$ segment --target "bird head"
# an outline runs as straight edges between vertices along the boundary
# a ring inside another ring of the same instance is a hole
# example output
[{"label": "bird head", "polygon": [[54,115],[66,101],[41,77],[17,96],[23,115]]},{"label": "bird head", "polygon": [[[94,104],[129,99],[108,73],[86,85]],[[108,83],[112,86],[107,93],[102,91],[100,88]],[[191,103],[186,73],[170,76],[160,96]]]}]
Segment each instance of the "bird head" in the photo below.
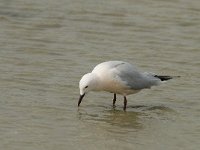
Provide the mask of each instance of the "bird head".
[{"label": "bird head", "polygon": [[78,106],[79,106],[82,100],[85,95],[86,94],[90,91],[95,90],[96,86],[97,86],[96,83],[96,79],[97,79],[95,75],[96,74],[90,73],[88,73],[84,75],[81,79],[79,83],[80,95],[80,97],[78,102]]}]

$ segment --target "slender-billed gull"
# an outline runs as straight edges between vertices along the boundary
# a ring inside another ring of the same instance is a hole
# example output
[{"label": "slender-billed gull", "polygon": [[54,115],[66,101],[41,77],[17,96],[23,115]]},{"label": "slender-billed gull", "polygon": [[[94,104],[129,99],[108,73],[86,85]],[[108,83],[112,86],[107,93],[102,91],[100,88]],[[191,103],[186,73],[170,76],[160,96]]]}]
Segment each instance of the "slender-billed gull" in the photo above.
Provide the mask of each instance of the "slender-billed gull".
[{"label": "slender-billed gull", "polygon": [[86,93],[90,91],[105,91],[109,92],[114,93],[113,104],[113,106],[115,106],[116,98],[116,94],[118,94],[123,95],[124,99],[124,106],[123,108],[125,112],[126,108],[127,102],[126,96],[132,94],[136,93],[143,89],[150,88],[151,86],[160,85],[163,81],[167,80],[172,79],[172,76],[162,76],[147,72],[139,72],[136,68],[136,67],[126,62],[120,61],[109,61],[98,64],[91,73],[88,73],[84,75],[81,79],[79,83],[80,93],[80,97],[78,103],[79,107],[82,100]]}]

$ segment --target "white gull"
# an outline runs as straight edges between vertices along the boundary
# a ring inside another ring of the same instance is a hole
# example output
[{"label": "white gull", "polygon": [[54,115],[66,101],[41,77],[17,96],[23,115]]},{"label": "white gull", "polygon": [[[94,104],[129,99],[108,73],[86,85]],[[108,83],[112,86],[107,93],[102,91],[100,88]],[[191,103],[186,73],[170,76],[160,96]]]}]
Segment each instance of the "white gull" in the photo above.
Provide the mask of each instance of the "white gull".
[{"label": "white gull", "polygon": [[126,62],[120,61],[109,61],[98,64],[91,73],[88,73],[84,75],[81,79],[79,83],[80,93],[80,97],[78,103],[79,107],[82,100],[86,93],[90,91],[105,91],[109,92],[114,93],[113,104],[113,106],[115,106],[116,98],[116,94],[119,94],[124,96],[124,105],[123,109],[126,110],[127,100],[126,96],[132,94],[136,93],[142,90],[143,89],[151,88],[153,86],[160,85],[163,81],[167,80],[172,79],[172,76],[162,76],[147,72],[142,72],[138,71],[136,67]]}]

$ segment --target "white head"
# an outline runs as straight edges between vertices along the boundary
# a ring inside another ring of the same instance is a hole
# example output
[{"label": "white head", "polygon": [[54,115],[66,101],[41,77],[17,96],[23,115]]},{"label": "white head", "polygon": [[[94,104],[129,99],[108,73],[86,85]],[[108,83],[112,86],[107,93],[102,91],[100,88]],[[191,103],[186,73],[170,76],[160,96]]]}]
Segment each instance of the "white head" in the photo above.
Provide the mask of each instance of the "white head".
[{"label": "white head", "polygon": [[79,103],[78,101],[78,106],[79,106],[82,100],[85,95],[86,94],[90,91],[95,90],[98,88],[98,77],[93,73],[88,73],[84,75],[81,79],[79,83],[80,94]]}]

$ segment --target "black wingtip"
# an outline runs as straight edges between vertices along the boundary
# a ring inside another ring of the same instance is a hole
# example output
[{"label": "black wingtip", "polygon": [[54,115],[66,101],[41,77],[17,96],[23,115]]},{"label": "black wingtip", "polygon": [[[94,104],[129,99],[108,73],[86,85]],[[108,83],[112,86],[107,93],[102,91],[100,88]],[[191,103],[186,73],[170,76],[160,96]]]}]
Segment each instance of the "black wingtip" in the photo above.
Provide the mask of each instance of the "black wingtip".
[{"label": "black wingtip", "polygon": [[153,76],[157,78],[158,78],[162,81],[171,80],[169,79],[178,78],[181,76],[166,76],[158,75]]}]

